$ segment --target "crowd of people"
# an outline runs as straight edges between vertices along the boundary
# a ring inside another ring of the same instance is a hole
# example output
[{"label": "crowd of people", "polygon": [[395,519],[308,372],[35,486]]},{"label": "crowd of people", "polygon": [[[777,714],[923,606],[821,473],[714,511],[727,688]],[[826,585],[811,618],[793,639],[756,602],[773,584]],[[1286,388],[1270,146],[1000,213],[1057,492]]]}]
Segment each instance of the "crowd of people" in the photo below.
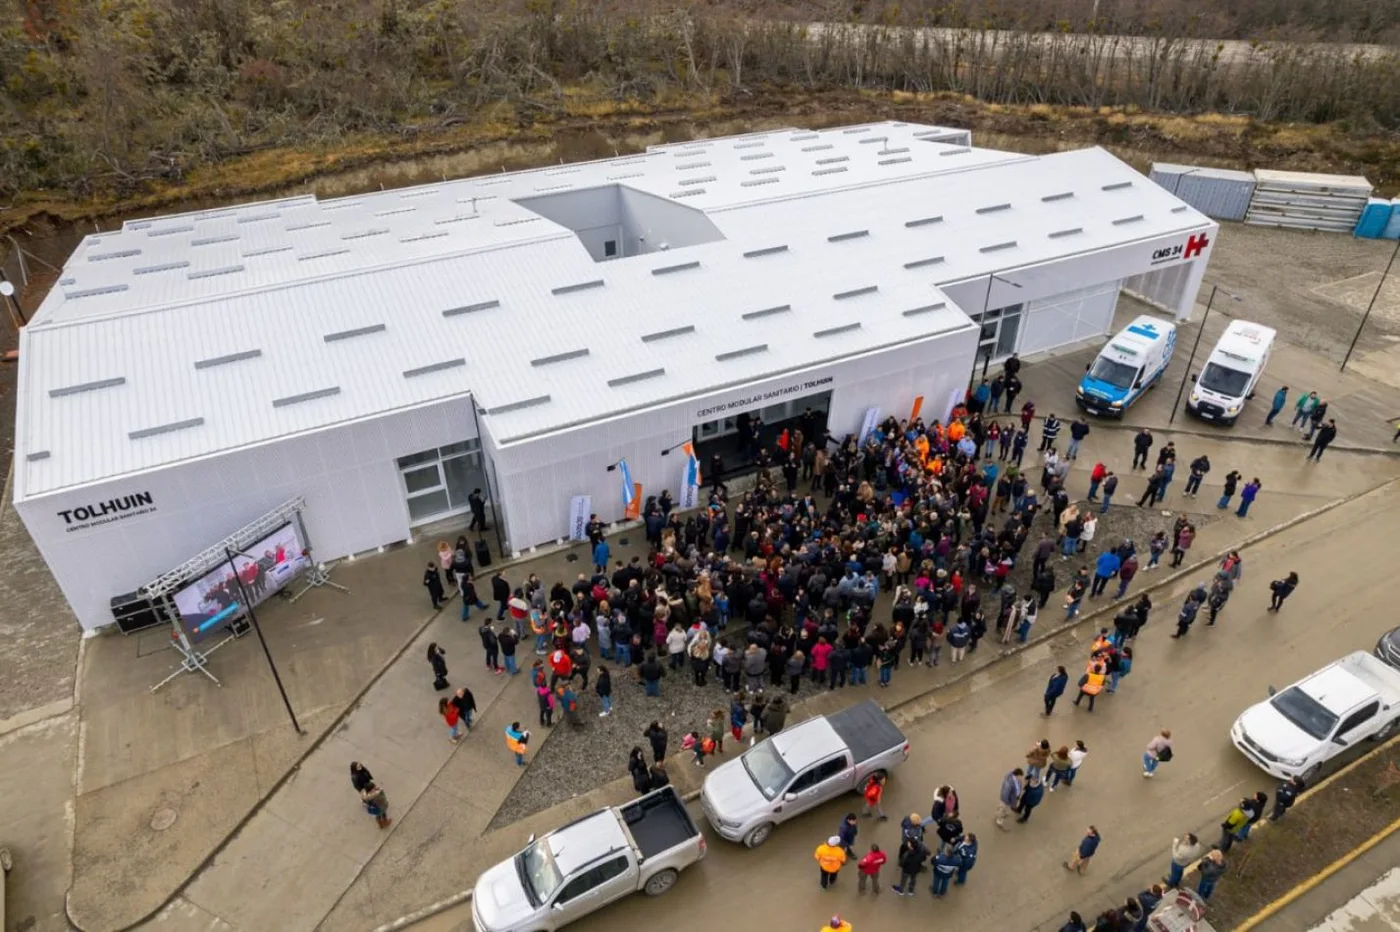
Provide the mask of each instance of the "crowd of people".
[{"label": "crowd of people", "polygon": [[[1094,641],[1072,703],[1088,714],[1133,671],[1133,642],[1154,608],[1148,595],[1128,596],[1137,573],[1182,565],[1197,537],[1195,522],[1183,512],[1142,541],[1098,538],[1098,521],[1110,510],[1120,479],[1104,462],[1094,463],[1082,499],[1068,491],[1069,471],[1091,429],[1081,416],[1064,426],[1053,412],[1041,419],[1035,463],[1025,461],[1038,413],[1032,400],[1012,409],[1021,388],[1015,356],[995,379],[972,390],[945,422],[887,418],[864,437],[834,438],[809,416],[782,433],[771,452],[749,431],[758,470],[752,487],[733,497],[714,468],[705,506],[683,516],[667,492],[647,501],[642,513],[648,556],[614,560],[603,523],[592,515],[587,527],[593,572],[547,585],[534,573],[515,585],[498,569],[481,591],[464,536],[427,566],[422,582],[437,609],[456,587],[464,624],[477,612],[485,666],[495,675],[526,673],[538,701],[540,727],[583,727],[582,708],[594,694],[600,718],[612,715],[616,680],[650,698],[688,682],[698,691],[678,746],[694,765],[783,729],[792,699],[803,689],[889,688],[899,670],[962,663],[990,639],[1003,650],[1028,640],[1056,592],[1063,591],[1063,620],[1074,620],[1086,599],[1122,599],[1122,607]],[[964,883],[977,860],[978,839],[963,828],[955,789],[938,789],[928,818],[914,812],[902,819],[894,893],[912,897],[925,867],[935,898]],[[1083,740],[1056,749],[1042,739],[1002,781],[995,824],[1025,823],[1047,794],[1071,787],[1089,752]],[[880,891],[880,872],[890,857],[875,844],[857,858],[858,817],[852,812],[816,853],[823,888],[832,888],[843,865],[854,860],[861,890]],[[1209,579],[1192,588],[1177,616],[1175,638],[1185,637],[1202,611],[1214,626],[1242,573],[1242,559],[1232,551]],[[1132,438],[1132,466],[1148,476],[1138,507],[1162,505],[1176,476],[1178,452],[1143,428]],[[652,754],[633,746],[626,769],[639,794],[668,784],[670,736],[658,718],[641,735]],[[1177,872],[1088,927],[1076,913],[1064,930],[1142,929],[1155,903],[1182,878]],[[1263,793],[1236,808],[1244,817],[1201,862],[1201,897],[1208,897],[1232,843],[1247,838],[1267,799]],[[1324,402],[1303,397],[1296,410],[1317,459],[1336,434]],[[1230,470],[1215,506],[1245,518],[1263,484]],[[469,689],[458,689],[437,704],[453,743],[469,731],[476,705]],[[387,827],[387,798],[358,763],[351,777],[371,813]],[[1143,749],[1144,779],[1172,756],[1171,731],[1163,729]],[[1083,874],[1102,839],[1091,825],[1063,866]],[[1213,466],[1204,454],[1189,460],[1182,496],[1194,499]],[[528,760],[530,731],[517,721],[505,729],[506,746],[520,767]],[[1043,715],[1051,716],[1071,677],[1060,666],[1045,687]],[[450,690],[445,650],[434,642],[427,651],[436,690]],[[1299,582],[1296,573],[1270,584],[1276,611]],[[882,819],[881,785],[866,787],[866,814]],[[1020,592],[1010,577],[1028,562],[1031,569]],[[1067,580],[1056,579],[1055,563],[1077,562]],[[889,598],[888,614],[875,612],[881,594]],[[1281,389],[1267,423],[1282,410]]]}]

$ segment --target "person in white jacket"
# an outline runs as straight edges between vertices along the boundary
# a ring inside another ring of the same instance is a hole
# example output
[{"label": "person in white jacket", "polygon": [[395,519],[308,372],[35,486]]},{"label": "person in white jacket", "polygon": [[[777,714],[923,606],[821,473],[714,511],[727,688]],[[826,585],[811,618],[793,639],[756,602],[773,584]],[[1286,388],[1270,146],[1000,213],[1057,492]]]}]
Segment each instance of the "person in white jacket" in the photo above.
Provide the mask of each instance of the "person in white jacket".
[{"label": "person in white jacket", "polygon": [[1187,833],[1182,837],[1173,839],[1169,872],[1165,879],[1168,887],[1178,887],[1187,868],[1201,857],[1205,849],[1195,834]]}]

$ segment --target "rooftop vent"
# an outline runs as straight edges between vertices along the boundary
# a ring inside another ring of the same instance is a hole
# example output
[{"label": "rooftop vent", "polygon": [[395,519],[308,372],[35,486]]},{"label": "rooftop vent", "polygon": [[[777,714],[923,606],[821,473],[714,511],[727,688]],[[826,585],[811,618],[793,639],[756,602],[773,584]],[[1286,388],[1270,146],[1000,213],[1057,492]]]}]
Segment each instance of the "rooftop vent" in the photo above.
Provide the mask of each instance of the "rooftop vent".
[{"label": "rooftop vent", "polygon": [[935,256],[933,257],[925,258],[904,263],[904,268],[909,270],[937,265],[943,263],[946,259],[942,256]]},{"label": "rooftop vent", "polygon": [[1084,230],[1080,227],[1075,227],[1052,232],[1047,236],[1051,239],[1058,239],[1081,234]]},{"label": "rooftop vent", "polygon": [[848,170],[846,166],[835,166],[831,167],[816,169],[810,173],[814,176],[821,176],[845,172]]},{"label": "rooftop vent", "polygon": [[127,291],[129,287],[127,283],[120,283],[86,289],[82,289],[63,293],[64,299],[73,300]]},{"label": "rooftop vent", "polygon": [[1125,189],[1133,187],[1133,183],[1130,179],[1129,181],[1119,182],[1103,185],[1101,189],[1106,192]]},{"label": "rooftop vent", "polygon": [[192,239],[189,244],[192,248],[221,243],[237,241],[240,237],[237,235],[223,235],[219,236]]},{"label": "rooftop vent", "polygon": [[959,148],[955,149],[950,149],[939,151],[939,156],[957,156],[969,153],[972,150],[969,148]]},{"label": "rooftop vent", "polygon": [[[696,162],[675,165],[675,170],[682,171],[711,166],[712,163],[708,161],[700,161]],[[629,177],[637,177],[635,176],[626,176]]]},{"label": "rooftop vent", "polygon": [[242,351],[196,361],[193,366],[197,370],[212,368],[240,361],[262,357],[262,349],[254,349],[252,350]]},{"label": "rooftop vent", "polygon": [[1002,203],[976,209],[976,214],[981,215],[989,214],[1011,209],[1011,203]]},{"label": "rooftop vent", "polygon": [[856,134],[870,131],[871,127],[865,126],[847,128],[842,130],[842,134]]},{"label": "rooftop vent", "polygon": [[331,226],[331,221],[317,221],[303,224],[287,226],[285,232],[297,232],[312,229]]},{"label": "rooftop vent", "polygon": [[939,215],[907,221],[904,224],[906,228],[914,228],[937,224],[943,222],[943,217]]},{"label": "rooftop vent", "polygon": [[819,138],[820,134],[815,132],[809,132],[807,133],[801,133],[788,137],[789,141],[801,141],[811,139]]},{"label": "rooftop vent", "polygon": [[617,387],[660,377],[665,375],[665,368],[659,368],[608,380],[607,384],[611,387]]},{"label": "rooftop vent", "polygon": [[[530,223],[538,221],[541,217],[527,217],[523,218],[495,221],[494,226],[499,227],[512,226]],[[453,219],[474,219],[480,215],[474,214]]]},{"label": "rooftop vent", "polygon": [[1074,192],[1068,191],[1044,196],[1041,198],[1042,202],[1052,202],[1074,198]]},{"label": "rooftop vent", "polygon": [[194,228],[191,224],[159,229],[155,229],[148,231],[147,236],[153,238],[179,234],[184,233],[193,232]]},{"label": "rooftop vent", "polygon": [[554,287],[550,290],[552,294],[558,296],[589,290],[596,288],[603,287],[606,282],[602,279],[595,280],[563,286]]},{"label": "rooftop vent", "polygon": [[372,215],[375,217],[384,217],[415,212],[417,208],[413,206],[405,206],[383,211],[376,212]]},{"label": "rooftop vent", "polygon": [[750,142],[737,143],[733,145],[733,149],[745,149],[761,147],[767,144],[763,141],[754,141]]},{"label": "rooftop vent", "polygon": [[696,328],[694,325],[687,325],[643,335],[641,338],[642,342],[647,343],[655,342],[695,332]]},{"label": "rooftop vent", "polygon": [[196,280],[232,274],[244,271],[245,267],[241,264],[209,269],[196,270],[187,272],[187,280]]},{"label": "rooftop vent", "polygon": [[940,310],[946,308],[946,302],[939,302],[922,306],[906,310],[902,312],[902,316],[907,317],[912,317]]},{"label": "rooftop vent", "polygon": [[[434,220],[434,225],[444,225],[472,220],[481,218],[479,213],[461,214]],[[497,222],[496,226],[503,225]]]},{"label": "rooftop vent", "polygon": [[843,156],[836,156],[819,159],[816,160],[815,164],[820,165],[824,165],[842,163],[849,161],[849,156],[841,155]]},{"label": "rooftop vent", "polygon": [[359,206],[363,203],[362,199],[343,202],[332,202],[322,205],[322,211],[332,211],[350,208]]},{"label": "rooftop vent", "polygon": [[756,258],[786,252],[790,248],[786,245],[779,245],[747,251],[743,253],[743,258]]},{"label": "rooftop vent", "polygon": [[135,256],[142,254],[142,249],[136,248],[104,253],[95,253],[87,255],[87,261],[92,262],[98,262]]},{"label": "rooftop vent", "polygon": [[746,154],[740,157],[740,161],[752,161],[772,158],[775,157],[775,153],[771,152],[761,152],[759,153]]},{"label": "rooftop vent", "polygon": [[751,187],[771,183],[775,183],[781,179],[774,177],[766,177],[762,178],[756,178],[745,180],[740,182],[740,187]]},{"label": "rooftop vent", "polygon": [[652,275],[656,276],[670,274],[678,272],[700,268],[701,264],[698,260],[652,269]]},{"label": "rooftop vent", "polygon": [[700,195],[706,193],[707,188],[695,188],[674,193],[669,196],[674,199],[682,198]]},{"label": "rooftop vent", "polygon": [[[629,173],[618,175],[611,175],[607,176],[607,179],[613,181],[642,177],[646,173],[640,172]],[[696,163],[694,167],[698,167],[701,165],[707,165],[710,163]]]},{"label": "rooftop vent", "polygon": [[423,189],[416,189],[398,194],[400,199],[408,199],[432,196],[439,193],[439,189],[433,188],[427,188]]},{"label": "rooftop vent", "polygon": [[828,241],[833,243],[862,238],[869,235],[869,230],[858,230],[834,235],[827,237]]},{"label": "rooftop vent", "polygon": [[47,449],[42,451],[38,451],[27,454],[26,461],[33,462],[44,460],[50,458],[51,454]]},{"label": "rooftop vent", "polygon": [[441,312],[443,317],[451,317],[496,308],[500,306],[500,300],[493,299],[462,306],[446,309]]},{"label": "rooftop vent", "polygon": [[679,180],[677,183],[682,186],[688,186],[716,181],[717,177],[712,175],[683,179]]},{"label": "rooftop vent", "polygon": [[402,243],[409,243],[445,237],[451,235],[446,231],[438,231],[440,232],[426,233],[402,238],[398,241]]},{"label": "rooftop vent", "polygon": [[375,333],[386,331],[386,324],[382,323],[330,333],[323,335],[323,342],[328,343],[337,342]]},{"label": "rooftop vent", "polygon": [[423,375],[463,367],[467,364],[465,358],[457,358],[403,371],[403,378],[413,378]]},{"label": "rooftop vent", "polygon": [[561,184],[538,186],[534,189],[537,192],[543,192],[563,190],[574,187],[573,183],[565,183]]},{"label": "rooftop vent", "polygon": [[126,383],[125,377],[114,377],[49,390],[48,394],[52,398],[68,396],[122,385]]},{"label": "rooftop vent", "polygon": [[1017,247],[1017,241],[1006,241],[979,248],[981,253],[989,253]]},{"label": "rooftop vent", "polygon": [[284,252],[291,251],[293,247],[289,245],[283,245],[279,246],[272,246],[246,251],[242,253],[242,258],[250,258]]},{"label": "rooftop vent", "polygon": [[298,261],[306,261],[346,254],[351,251],[347,248],[337,248],[298,256]]},{"label": "rooftop vent", "polygon": [[908,156],[903,156],[887,159],[879,160],[877,164],[881,166],[910,162],[912,161],[912,157]]},{"label": "rooftop vent", "polygon": [[828,150],[833,149],[835,146],[831,143],[823,143],[809,146],[802,147],[800,151],[805,152],[810,152]]},{"label": "rooftop vent", "polygon": [[143,275],[179,269],[188,267],[190,263],[184,260],[170,262],[147,266],[139,267],[132,270],[134,275]]},{"label": "rooftop vent", "polygon": [[878,292],[878,285],[872,285],[833,294],[833,299],[839,301]]},{"label": "rooftop vent", "polygon": [[130,440],[137,440],[159,435],[175,432],[204,425],[205,421],[204,417],[195,417],[158,426],[131,431],[127,434]]},{"label": "rooftop vent", "polygon": [[1142,221],[1145,219],[1143,214],[1138,214],[1113,220],[1112,223],[1115,226],[1127,225]]},{"label": "rooftop vent", "polygon": [[340,394],[342,389],[338,386],[326,388],[302,393],[273,400],[272,407],[277,408],[286,407],[317,399],[334,396]]},{"label": "rooftop vent", "polygon": [[1172,214],[1183,212],[1189,209],[1189,205],[1183,205],[1170,209]]},{"label": "rooftop vent", "polygon": [[342,235],[341,239],[346,241],[355,240],[388,234],[390,232],[388,228],[375,228]]},{"label": "rooftop vent", "polygon": [[486,410],[487,415],[498,415],[528,408],[548,403],[552,400],[550,394],[543,395],[497,406]]},{"label": "rooftop vent", "polygon": [[777,165],[779,166],[769,166],[752,169],[748,172],[752,175],[772,174],[785,171],[785,166]]},{"label": "rooftop vent", "polygon": [[766,352],[768,349],[768,344],[764,343],[740,349],[716,354],[715,359],[720,362],[726,361],[750,355]]},{"label": "rooftop vent", "polygon": [[740,316],[745,320],[753,320],[784,313],[791,311],[791,305],[786,304],[744,313]]},{"label": "rooftop vent", "polygon": [[849,332],[860,329],[862,325],[859,321],[847,324],[838,326],[817,331],[812,334],[816,338],[823,338]]},{"label": "rooftop vent", "polygon": [[281,214],[277,212],[253,214],[247,214],[239,216],[235,222],[241,225],[246,224],[257,223],[280,218]]},{"label": "rooftop vent", "polygon": [[550,177],[578,173],[582,171],[583,169],[579,167],[570,167],[568,168],[551,170],[544,173],[545,175]]},{"label": "rooftop vent", "polygon": [[591,353],[587,347],[530,360],[530,364],[534,367],[544,366],[587,356]]},{"label": "rooftop vent", "polygon": [[887,148],[883,149],[876,154],[883,155],[895,155],[909,152],[911,148],[907,147]]}]

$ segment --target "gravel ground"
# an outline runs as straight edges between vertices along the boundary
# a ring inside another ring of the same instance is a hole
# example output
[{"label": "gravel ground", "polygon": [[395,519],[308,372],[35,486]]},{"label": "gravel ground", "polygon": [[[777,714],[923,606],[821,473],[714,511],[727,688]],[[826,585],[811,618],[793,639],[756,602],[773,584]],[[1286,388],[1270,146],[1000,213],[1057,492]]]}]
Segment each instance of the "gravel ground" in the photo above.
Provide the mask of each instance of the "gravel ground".
[{"label": "gravel ground", "polygon": [[[675,760],[683,735],[691,730],[705,732],[705,718],[714,708],[728,709],[728,696],[714,678],[703,688],[694,686],[688,668],[665,677],[660,698],[649,698],[631,676],[618,676],[615,665],[609,665],[614,673],[614,711],[608,718],[599,718],[600,703],[592,688],[580,691],[582,726],[576,730],[560,723],[559,713],[551,730],[535,728],[538,743],[525,779],[520,780],[492,820],[491,829],[503,827],[604,783],[625,776],[627,755],[634,745],[650,751],[642,733],[653,719],[660,721],[670,734],[669,754]],[[1176,514],[1164,515],[1161,509],[1136,508],[1134,504],[1116,505],[1100,518],[1094,546],[1079,560],[1090,564],[1105,545],[1119,543],[1125,536],[1133,539],[1144,554],[1148,538],[1159,529],[1170,530]],[[1029,549],[1009,578],[1019,591],[1028,591],[1031,564]],[[1065,589],[1079,562],[1054,560],[1059,592]],[[1198,529],[1222,518],[1211,509],[1211,513],[1190,512]],[[1046,515],[1038,521],[1027,547],[1031,548],[1051,519]],[[889,597],[881,595],[875,617],[888,620]],[[874,687],[857,687],[851,691],[852,702],[867,698]],[[804,679],[799,697],[810,695],[814,686]],[[1053,595],[1046,611],[1059,604]],[[675,764],[690,766],[683,756]],[[743,629],[732,625],[730,635]]]}]

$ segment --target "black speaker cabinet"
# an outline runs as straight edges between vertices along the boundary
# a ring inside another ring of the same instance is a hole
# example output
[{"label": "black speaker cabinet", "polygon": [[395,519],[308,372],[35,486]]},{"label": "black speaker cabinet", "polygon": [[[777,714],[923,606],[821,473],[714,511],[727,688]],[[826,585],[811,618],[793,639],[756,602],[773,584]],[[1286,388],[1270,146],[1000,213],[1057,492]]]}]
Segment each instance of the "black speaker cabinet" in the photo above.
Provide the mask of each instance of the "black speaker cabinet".
[{"label": "black speaker cabinet", "polygon": [[162,604],[154,603],[137,593],[133,592],[111,598],[111,611],[119,629],[124,634],[129,634],[164,624],[168,624],[170,620]]}]

